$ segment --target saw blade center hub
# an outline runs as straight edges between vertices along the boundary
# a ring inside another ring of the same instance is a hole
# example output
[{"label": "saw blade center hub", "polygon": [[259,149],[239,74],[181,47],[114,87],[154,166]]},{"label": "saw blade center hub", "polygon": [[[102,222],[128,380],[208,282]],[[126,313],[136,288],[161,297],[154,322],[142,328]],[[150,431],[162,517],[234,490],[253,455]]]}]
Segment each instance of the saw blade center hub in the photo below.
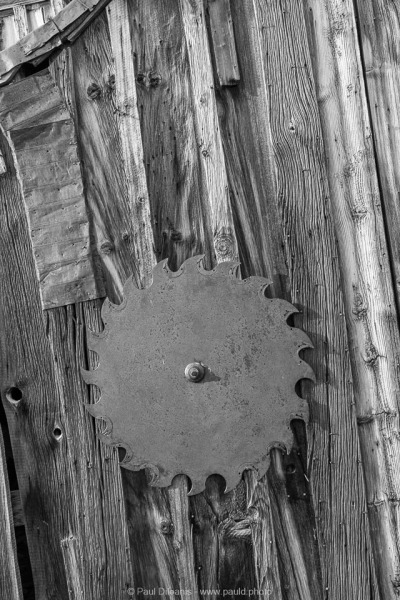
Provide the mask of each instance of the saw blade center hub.
[{"label": "saw blade center hub", "polygon": [[195,362],[187,365],[185,369],[185,375],[188,380],[194,383],[198,383],[203,379],[205,374],[205,368],[201,363]]}]

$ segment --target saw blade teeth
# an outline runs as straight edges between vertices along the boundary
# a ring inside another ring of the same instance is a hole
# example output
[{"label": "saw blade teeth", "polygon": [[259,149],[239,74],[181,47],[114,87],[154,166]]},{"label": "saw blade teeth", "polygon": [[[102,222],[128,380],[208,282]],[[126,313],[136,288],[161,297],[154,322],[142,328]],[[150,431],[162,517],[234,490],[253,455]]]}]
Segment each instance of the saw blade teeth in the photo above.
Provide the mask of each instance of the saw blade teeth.
[{"label": "saw blade teeth", "polygon": [[87,338],[87,344],[89,349],[97,353],[98,354],[99,353],[99,349],[101,346],[101,341],[104,336],[103,336],[97,332],[93,332],[95,331],[88,329],[86,330]]},{"label": "saw blade teeth", "polygon": [[237,469],[230,474],[220,474],[224,477],[225,481],[225,485],[224,494],[226,494],[230,492],[237,487],[241,480],[242,476],[242,471],[241,469]]},{"label": "saw blade teeth", "polygon": [[134,280],[133,275],[131,275],[125,282],[123,288],[123,295],[125,299],[128,295],[131,298],[134,294],[140,291],[136,284]]},{"label": "saw blade teeth", "polygon": [[99,425],[99,434],[105,436],[111,441],[108,442],[112,445],[116,445],[116,441],[110,438],[113,428],[113,424],[110,418],[104,414],[97,418],[100,420],[98,421]]},{"label": "saw blade teeth", "polygon": [[160,488],[165,487],[169,487],[172,483],[174,477],[175,476],[169,473],[165,473],[161,475],[159,475],[153,482],[152,480],[151,486]]},{"label": "saw blade teeth", "polygon": [[256,473],[257,482],[258,481],[260,481],[266,474],[270,466],[271,462],[271,457],[269,452],[264,459],[258,463],[257,468],[258,469],[253,469]]},{"label": "saw blade teeth", "polygon": [[91,385],[97,385],[98,380],[97,373],[97,369],[93,370],[87,370],[81,367],[80,371],[83,378],[86,384]]},{"label": "saw blade teeth", "polygon": [[201,272],[202,266],[203,261],[205,256],[203,253],[202,255],[198,255],[190,257],[182,264],[180,268],[177,272],[176,276],[180,276],[181,274],[190,275],[197,275]]},{"label": "saw blade teeth", "polygon": [[214,274],[216,275],[228,277],[232,279],[237,281],[238,283],[242,283],[242,280],[238,278],[237,274],[239,268],[241,264],[239,261],[225,261],[217,264],[217,265],[213,271],[210,271],[210,274]]},{"label": "saw blade teeth", "polygon": [[309,364],[304,361],[303,360],[298,358],[298,364],[301,368],[301,376],[299,377],[299,381],[302,379],[307,379],[311,380],[315,385],[316,381],[316,377],[314,371]]},{"label": "saw blade teeth", "polygon": [[145,468],[146,474],[146,478],[149,485],[153,487],[153,486],[157,487],[156,483],[160,478],[160,473],[159,468],[155,465],[148,463],[144,464],[142,464],[142,468]]},{"label": "saw blade teeth", "polygon": [[104,324],[109,324],[112,320],[113,313],[115,309],[118,305],[114,304],[107,298],[106,298],[102,306],[101,311],[101,317]]},{"label": "saw blade teeth", "polygon": [[86,409],[93,417],[98,418],[104,418],[104,413],[105,413],[103,404],[100,402],[98,402],[94,404],[85,404]]},{"label": "saw blade teeth", "polygon": [[266,297],[265,294],[266,289],[272,284],[272,281],[266,278],[257,276],[251,276],[243,281],[243,284],[249,286],[256,292],[264,299]]},{"label": "saw blade teeth", "polygon": [[306,333],[300,329],[295,328],[291,328],[294,334],[294,338],[296,339],[297,343],[297,354],[303,350],[306,349],[314,349],[314,346]]},{"label": "saw blade teeth", "polygon": [[271,454],[271,451],[275,449],[279,450],[285,454],[289,454],[292,448],[293,443],[293,439],[291,434],[290,441],[288,441],[288,437],[286,440],[281,440],[273,442],[269,445],[269,449],[268,453]]},{"label": "saw blade teeth", "polygon": [[[125,454],[123,458],[119,461],[120,466],[127,468],[130,464],[133,458],[133,454],[131,449],[129,445],[126,443],[121,441],[116,444],[117,447],[125,450]],[[134,468],[131,470],[135,470]],[[135,465],[132,466],[135,467]]]},{"label": "saw blade teeth", "polygon": [[201,479],[194,479],[190,478],[191,485],[190,489],[188,492],[188,496],[193,496],[202,492],[205,490],[205,478]]},{"label": "saw blade teeth", "polygon": [[152,275],[152,284],[153,286],[159,283],[163,282],[169,277],[168,259],[165,259],[156,264],[157,265],[153,268]]},{"label": "saw blade teeth", "polygon": [[[280,316],[281,319],[286,322],[289,317],[294,314],[296,314],[300,311],[296,307],[287,301],[283,299],[274,298],[270,299],[265,298],[270,302],[274,309]],[[291,328],[294,329],[296,328]]]},{"label": "saw blade teeth", "polygon": [[290,414],[290,421],[295,420],[293,419],[298,419],[302,420],[306,425],[309,421],[309,411],[308,406],[306,407],[303,405],[301,409],[296,410],[296,412]]},{"label": "saw blade teeth", "polygon": [[116,446],[116,445],[110,434],[111,433],[101,431],[97,433],[97,437],[104,445],[109,446]]}]

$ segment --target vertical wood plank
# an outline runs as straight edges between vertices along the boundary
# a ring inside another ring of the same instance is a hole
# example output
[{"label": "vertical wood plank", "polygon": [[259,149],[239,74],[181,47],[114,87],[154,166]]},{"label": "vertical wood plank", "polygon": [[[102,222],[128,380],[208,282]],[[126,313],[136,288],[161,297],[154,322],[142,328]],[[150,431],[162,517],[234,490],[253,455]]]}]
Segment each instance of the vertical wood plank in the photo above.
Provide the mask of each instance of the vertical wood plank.
[{"label": "vertical wood plank", "polygon": [[[265,80],[268,84],[268,110],[277,174],[277,199],[286,238],[286,250],[292,289],[292,300],[301,306],[300,322],[315,344],[315,351],[306,353],[317,375],[317,384],[309,391],[312,424],[308,456],[315,458],[310,476],[317,522],[322,574],[322,586],[326,599],[368,594],[372,584],[369,564],[365,562],[364,555],[370,556],[369,537],[365,527],[365,503],[363,473],[358,460],[359,453],[350,368],[346,346],[346,333],[334,228],[324,163],[325,159],[304,20],[301,5],[284,1],[280,3],[255,1],[256,15],[263,57]],[[347,548],[349,538],[353,540],[350,557]]]},{"label": "vertical wood plank", "polygon": [[72,535],[60,541],[63,555],[64,563],[68,586],[68,591],[70,600],[85,600],[84,592],[82,584],[83,576],[80,569],[81,560],[80,562],[78,540]]},{"label": "vertical wood plank", "polygon": [[215,96],[212,66],[205,22],[204,5],[201,0],[179,0],[183,31],[185,39],[190,76],[195,138],[200,151],[198,155],[200,159],[199,163],[202,180],[203,192],[208,200],[208,211],[214,239],[214,248],[216,256],[218,262],[236,259],[238,255],[232,215],[229,199],[229,192],[226,169],[219,126]]},{"label": "vertical wood plank", "polygon": [[[368,532],[365,532],[365,504],[363,474],[357,460],[359,456],[349,360],[346,351],[346,336],[333,224],[329,203],[329,194],[324,167],[324,154],[318,122],[318,111],[312,78],[306,32],[301,8],[294,3],[254,2],[231,2],[238,54],[243,82],[236,90],[223,90],[221,115],[225,130],[224,142],[237,174],[232,177],[237,192],[231,196],[242,216],[242,229],[257,251],[246,255],[256,257],[263,268],[280,274],[278,280],[284,290],[288,285],[291,299],[301,311],[295,322],[309,333],[316,349],[305,356],[317,373],[317,387],[303,390],[310,400],[311,421],[308,433],[308,458],[301,470],[310,481],[310,487],[303,485],[302,493],[309,506],[300,498],[287,500],[290,483],[286,475],[284,485],[277,469],[271,471],[270,482],[278,496],[271,499],[273,511],[286,503],[289,519],[280,517],[277,525],[278,549],[290,558],[296,590],[285,590],[288,580],[283,581],[283,595],[291,598],[364,596],[369,593],[371,560]],[[257,228],[242,207],[247,197],[263,207],[261,231],[267,231],[264,237],[273,241],[282,231],[283,245],[270,242],[271,247],[283,247],[285,268],[281,269],[267,249],[268,263],[263,263],[257,237],[252,233]],[[264,177],[252,178],[252,170],[241,156],[248,154]],[[303,530],[304,519],[311,523],[315,511],[317,541],[309,527]],[[348,538],[355,539],[350,563],[347,551]],[[254,145],[243,124],[248,124],[249,131],[257,130]],[[227,125],[233,114],[238,127]],[[338,496],[332,490],[343,489],[344,484],[347,491]],[[318,554],[321,560],[321,572],[318,574]],[[270,192],[261,196],[262,185]],[[278,215],[278,228],[274,223],[274,213]],[[301,551],[295,552],[296,543]]]},{"label": "vertical wood plank", "polygon": [[150,273],[156,262],[153,250],[153,237],[150,216],[150,211],[139,117],[138,111],[132,42],[127,0],[114,0],[107,9],[111,46],[115,63],[115,92],[116,112],[120,134],[131,221],[140,224],[140,233],[135,239],[136,262],[138,266],[138,282],[143,280]]},{"label": "vertical wood plank", "polygon": [[12,10],[11,13],[3,14],[0,18],[0,51],[5,49],[11,46],[17,42],[18,38],[18,33],[14,16]]},{"label": "vertical wood plank", "polygon": [[54,17],[63,7],[64,9],[64,0],[50,0],[51,11],[52,11]]},{"label": "vertical wood plank", "polygon": [[[7,173],[2,177],[0,189],[1,230],[2,248],[0,255],[1,316],[2,397],[6,411],[22,503],[24,507],[27,534],[36,594],[46,600],[55,595],[64,600],[68,599],[57,531],[63,531],[62,520],[68,516],[65,512],[67,505],[59,477],[65,468],[54,439],[51,434],[54,416],[59,406],[59,398],[47,340],[45,335],[38,284],[34,285],[36,275],[24,206],[9,146],[2,134],[0,144],[7,166]],[[18,388],[23,397],[16,404],[7,400],[6,391],[12,387]]]},{"label": "vertical wood plank", "polygon": [[[135,160],[140,175],[140,158],[129,157],[129,144],[138,145],[138,140],[129,141],[129,135],[126,128],[122,143],[120,127],[136,127],[130,123],[132,117],[119,117],[116,101],[116,77],[106,15],[104,11],[73,45],[70,51],[63,51],[53,64],[52,69],[53,76],[60,86],[74,116],[83,170],[85,194],[90,215],[92,247],[97,248],[97,258],[102,270],[107,295],[113,301],[121,300],[123,283],[133,273],[138,283],[141,267],[136,248],[144,243],[148,250],[150,233],[146,200],[142,203],[139,198],[147,198],[147,193],[142,196],[137,192],[144,187],[143,180],[139,185],[134,173]],[[147,258],[142,264],[151,264],[151,259]],[[119,75],[119,88],[123,81]],[[123,90],[119,89],[119,95],[124,94]]]},{"label": "vertical wood plank", "polygon": [[278,548],[276,536],[276,526],[274,526],[269,487],[267,478],[263,478],[262,482],[257,481],[255,473],[251,471],[246,471],[245,476],[247,503],[246,511],[249,516],[249,526],[251,533],[251,538],[254,550],[254,557],[256,580],[256,589],[264,596],[278,599],[282,597],[282,592],[278,562]]},{"label": "vertical wood plank", "polygon": [[232,20],[230,4],[230,0],[209,0],[207,5],[209,13],[213,52],[216,66],[219,84],[225,86],[237,85],[240,80],[240,76]]},{"label": "vertical wood plank", "polygon": [[71,491],[69,491],[71,507],[76,525],[60,540],[69,592],[93,599],[103,597],[126,598],[126,590],[134,584],[129,546],[124,497],[117,451],[99,443],[95,433],[102,425],[94,422],[83,404],[97,400],[97,388],[90,392],[81,377],[80,368],[96,367],[97,356],[93,353],[88,354],[86,343],[86,329],[98,330],[101,322],[100,315],[101,301],[95,300],[45,311],[46,330],[51,349],[56,379],[64,409],[62,434],[69,442],[64,450],[67,462],[70,466]]},{"label": "vertical wood plank", "polygon": [[[268,88],[263,73],[264,57],[262,51],[253,3],[232,2],[232,11],[242,75],[241,83],[237,88],[221,90],[218,96],[220,124],[223,139],[230,189],[230,195],[238,238],[240,257],[246,275],[260,274],[274,281],[268,290],[268,295],[282,297],[291,300],[290,282],[285,251],[286,242],[276,200],[276,180],[272,138],[267,114],[268,98]],[[284,598],[299,598],[296,581],[301,582],[303,597],[321,597],[319,555],[314,533],[316,526],[309,489],[306,484],[308,471],[307,463],[297,459],[298,448],[296,446],[291,454],[284,459],[285,467],[293,469],[283,482],[277,479],[272,463],[269,478],[265,477],[259,484],[253,479],[248,492],[250,499],[255,497],[259,515],[254,525],[254,539],[256,566],[260,587],[270,587],[273,594],[282,593]],[[259,564],[259,557],[270,557],[279,553],[281,567],[279,572],[276,563],[276,559]],[[279,507],[284,503],[289,517],[285,520],[280,518]],[[274,553],[272,546],[277,548]]]},{"label": "vertical wood plank", "polygon": [[[308,14],[308,27],[327,161],[327,168],[338,241],[353,373],[362,462],[365,476],[368,510],[379,590],[382,598],[394,598],[398,594],[399,552],[400,442],[397,435],[399,420],[397,396],[399,388],[399,355],[400,345],[395,302],[384,227],[378,178],[359,47],[353,3],[330,0],[323,4],[311,1],[304,3]],[[388,192],[388,206],[394,200]],[[325,66],[327,60],[330,65],[329,71]]]},{"label": "vertical wood plank", "polygon": [[372,124],[382,202],[386,216],[386,227],[398,301],[400,293],[400,240],[398,234],[400,226],[400,205],[398,199],[398,191],[400,187],[400,169],[398,163],[400,148],[400,122],[398,110],[400,99],[400,59],[398,45],[400,34],[400,25],[399,6],[397,2],[387,3],[380,0],[366,0],[362,2],[356,2],[359,28],[362,61],[370,116]]},{"label": "vertical wood plank", "polygon": [[176,269],[188,256],[204,253],[209,267],[214,259],[214,243],[208,213],[208,200],[206,191],[201,185],[202,161],[206,160],[196,140],[196,127],[193,116],[194,112],[187,52],[178,4],[169,0],[162,3],[151,0],[147,2],[136,0],[129,5],[132,28],[134,60],[140,120],[143,139],[145,165],[152,213],[156,252],[158,260],[168,256],[171,269]]},{"label": "vertical wood plank", "polygon": [[18,38],[20,39],[26,35],[29,31],[28,24],[27,11],[26,6],[22,4],[18,4],[13,7],[14,17],[16,24],[17,28]]},{"label": "vertical wood plank", "polygon": [[0,512],[1,516],[0,523],[0,534],[2,542],[0,549],[0,597],[12,600],[22,600],[22,591],[19,568],[17,558],[16,543],[14,529],[14,523],[6,462],[3,435],[0,427]]},{"label": "vertical wood plank", "polygon": [[7,162],[7,174],[3,176],[0,191],[2,195],[1,237],[4,242],[0,266],[1,274],[2,334],[1,338],[2,364],[6,366],[2,384],[2,395],[12,385],[21,390],[22,398],[17,404],[4,400],[24,513],[36,595],[44,600],[56,597],[65,600],[69,597],[67,579],[61,549],[61,541],[73,535],[79,551],[74,555],[83,578],[80,582],[86,599],[91,600],[100,597],[125,598],[127,588],[132,585],[124,506],[117,461],[106,453],[94,437],[93,424],[83,405],[88,390],[81,380],[79,366],[86,366],[84,339],[86,327],[80,305],[59,309],[42,313],[26,215],[10,149],[2,139],[2,150]]},{"label": "vertical wood plank", "polygon": [[178,475],[174,480],[168,491],[170,501],[172,521],[174,525],[173,538],[173,544],[177,551],[177,564],[179,576],[179,589],[186,591],[182,593],[183,598],[188,595],[196,600],[199,599],[195,569],[195,561],[193,545],[193,533],[189,515],[190,510],[188,493],[189,489],[187,477],[183,475]]}]

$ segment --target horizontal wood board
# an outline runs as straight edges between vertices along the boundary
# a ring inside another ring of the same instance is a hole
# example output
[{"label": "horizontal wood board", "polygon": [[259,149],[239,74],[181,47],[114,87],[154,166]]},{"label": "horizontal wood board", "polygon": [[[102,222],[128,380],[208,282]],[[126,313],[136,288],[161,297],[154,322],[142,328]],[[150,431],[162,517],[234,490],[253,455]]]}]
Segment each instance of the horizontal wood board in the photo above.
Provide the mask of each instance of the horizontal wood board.
[{"label": "horizontal wood board", "polygon": [[[396,180],[398,167],[395,161],[397,56],[391,43],[397,26],[396,10],[374,0],[358,6],[351,2],[305,0],[301,3],[251,0],[114,1],[74,43],[55,58],[50,70],[76,127],[91,244],[104,277],[106,295],[119,302],[124,281],[132,272],[138,285],[144,285],[153,261],[166,257],[174,270],[191,254],[205,253],[207,266],[240,256],[243,275],[263,275],[274,281],[267,294],[291,300],[299,310],[294,322],[308,333],[316,347],[304,355],[317,373],[317,385],[304,384],[300,392],[310,401],[310,426],[294,423],[294,449],[288,457],[273,451],[269,474],[260,482],[249,472],[234,492],[224,496],[222,478],[210,477],[205,492],[189,500],[187,479],[181,475],[167,491],[149,488],[144,473],[118,472],[115,451],[96,445],[94,428],[81,430],[82,423],[92,423],[78,406],[88,392],[79,377],[78,366],[88,360],[94,366],[96,355],[85,355],[84,323],[101,330],[98,300],[45,311],[44,343],[51,347],[46,359],[64,403],[63,418],[77,434],[68,436],[68,451],[59,442],[58,476],[67,488],[73,483],[62,454],[80,456],[87,442],[97,448],[96,474],[88,491],[64,491],[56,506],[72,498],[73,527],[63,528],[45,499],[40,501],[54,524],[48,543],[58,539],[59,565],[52,565],[43,549],[35,557],[36,585],[45,600],[51,597],[44,587],[46,577],[61,596],[93,599],[111,590],[115,598],[129,598],[128,585],[148,589],[179,589],[199,598],[199,590],[209,590],[211,599],[235,589],[248,599],[256,588],[279,600],[380,600],[398,597],[398,514],[397,408],[399,337],[397,322]],[[90,558],[97,586],[92,586],[84,569],[100,525],[120,558],[113,562],[108,554]],[[28,438],[7,407],[15,456],[36,446],[38,432]],[[45,417],[60,401],[53,391],[41,405]],[[19,169],[40,167],[40,155],[25,164],[23,154],[16,157]],[[28,517],[27,530],[31,551],[41,546]],[[9,275],[4,289],[11,289],[12,259],[7,254],[4,266]],[[87,505],[94,506],[88,530],[81,528]],[[17,458],[19,478],[26,478],[26,466]],[[106,483],[100,503],[96,491],[102,477]],[[4,178],[12,176],[14,165],[6,160]],[[20,249],[29,258],[34,237]],[[233,78],[225,74],[234,67],[233,48],[238,59]],[[45,485],[55,486],[54,471]],[[27,360],[17,368],[29,372]],[[32,268],[23,280],[35,277]],[[46,491],[38,485],[39,498]]]}]

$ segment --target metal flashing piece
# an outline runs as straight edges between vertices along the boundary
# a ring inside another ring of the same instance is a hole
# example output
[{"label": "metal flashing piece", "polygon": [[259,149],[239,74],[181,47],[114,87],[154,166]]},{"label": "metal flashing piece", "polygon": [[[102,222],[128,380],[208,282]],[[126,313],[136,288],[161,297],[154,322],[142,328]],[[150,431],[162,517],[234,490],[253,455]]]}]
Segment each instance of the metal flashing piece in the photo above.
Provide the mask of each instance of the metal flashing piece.
[{"label": "metal flashing piece", "polygon": [[308,404],[295,393],[295,385],[302,378],[314,379],[313,371],[299,356],[299,351],[313,345],[301,330],[289,326],[285,320],[298,310],[283,299],[268,299],[264,293],[270,282],[257,276],[241,281],[237,276],[238,263],[221,263],[212,271],[203,270],[202,257],[192,257],[176,272],[171,272],[164,260],[154,268],[152,286],[139,290],[130,278],[125,285],[123,303],[117,307],[106,300],[101,313],[106,328],[99,334],[88,332],[88,346],[99,355],[99,367],[92,371],[83,371],[84,380],[101,388],[100,402],[85,406],[92,415],[105,421],[106,426],[101,436],[105,443],[125,447],[126,454],[120,465],[131,470],[148,469],[152,486],[168,486],[177,474],[184,473],[191,478],[191,495],[201,492],[209,475],[218,474],[225,478],[227,492],[236,486],[244,469],[256,469],[259,479],[268,470],[270,449],[277,446],[288,452],[292,448],[291,418],[308,419]]}]

